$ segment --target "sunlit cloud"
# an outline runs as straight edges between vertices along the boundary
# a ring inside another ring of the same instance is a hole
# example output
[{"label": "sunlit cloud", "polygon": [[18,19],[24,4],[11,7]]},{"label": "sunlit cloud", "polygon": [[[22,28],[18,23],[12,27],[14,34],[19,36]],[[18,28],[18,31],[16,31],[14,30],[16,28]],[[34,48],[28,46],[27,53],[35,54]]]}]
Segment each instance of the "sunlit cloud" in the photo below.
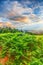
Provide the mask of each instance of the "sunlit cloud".
[{"label": "sunlit cloud", "polygon": [[[10,1],[10,0],[8,0],[3,2],[3,5],[1,5],[1,9],[2,9],[2,11],[0,11],[0,23],[2,21],[2,22],[8,22],[7,25],[9,25],[10,26],[10,24],[12,25],[12,23],[15,23],[13,24],[16,28],[19,28],[19,29],[29,29],[29,30],[32,29],[32,30],[37,30],[37,29],[40,29],[43,28],[43,26],[41,26],[43,24],[43,6],[41,2],[40,3],[36,1],[35,3],[35,0],[31,2],[30,0],[23,1],[23,0],[20,2],[19,1]],[[1,18],[1,17],[3,17]],[[9,23],[10,22],[10,23]],[[16,23],[16,24],[15,24]]]}]

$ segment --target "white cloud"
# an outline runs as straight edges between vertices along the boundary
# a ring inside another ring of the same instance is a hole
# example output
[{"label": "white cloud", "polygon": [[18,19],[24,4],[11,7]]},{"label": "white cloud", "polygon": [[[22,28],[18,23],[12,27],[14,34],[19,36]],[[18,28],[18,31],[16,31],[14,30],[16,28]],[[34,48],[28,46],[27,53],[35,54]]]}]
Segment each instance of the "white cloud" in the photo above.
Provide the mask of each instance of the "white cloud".
[{"label": "white cloud", "polygon": [[12,16],[19,15],[23,15],[23,13],[30,13],[30,15],[33,11],[32,8],[25,8],[27,7],[24,8],[22,4],[16,1],[14,3],[13,1],[12,8],[8,14],[8,15]]},{"label": "white cloud", "polygon": [[[43,19],[43,8],[42,5],[41,7],[39,3],[38,5],[33,7],[34,8],[27,7],[26,5],[31,4],[33,3],[28,0],[24,1],[25,2],[20,3],[17,1],[12,1],[8,0],[6,1],[5,1],[3,6],[2,6],[4,11],[3,11],[2,15],[6,17],[14,16],[18,15],[19,16],[25,16],[29,17],[31,21],[35,22],[39,22],[39,19]],[[35,13],[34,15],[34,9],[39,7],[40,9],[40,13],[38,17]],[[23,13],[25,13],[29,14],[27,15]],[[24,3],[24,5],[21,4]],[[24,6],[25,5],[25,8]],[[32,6],[33,6],[33,5],[32,4]]]},{"label": "white cloud", "polygon": [[8,22],[9,20],[9,19],[2,17],[0,17],[0,22]]},{"label": "white cloud", "polygon": [[[3,9],[3,13],[6,18],[6,16],[10,16],[13,15],[11,16],[19,15],[23,15],[24,12],[30,13],[30,15],[33,11],[32,8],[28,7],[25,7],[24,9],[24,5],[23,5],[17,1],[14,1],[12,2],[8,0],[9,1],[5,1],[3,7],[2,5]],[[29,3],[29,2],[28,1],[28,3]]]},{"label": "white cloud", "polygon": [[43,20],[43,6],[40,6],[40,11],[39,18]]}]

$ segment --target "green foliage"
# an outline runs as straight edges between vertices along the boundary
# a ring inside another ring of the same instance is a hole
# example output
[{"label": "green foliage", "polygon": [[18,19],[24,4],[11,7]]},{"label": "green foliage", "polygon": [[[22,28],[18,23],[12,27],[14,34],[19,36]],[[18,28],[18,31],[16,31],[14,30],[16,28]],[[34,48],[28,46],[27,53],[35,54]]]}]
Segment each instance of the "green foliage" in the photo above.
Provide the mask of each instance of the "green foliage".
[{"label": "green foliage", "polygon": [[[8,32],[10,33],[4,33],[0,34],[0,48],[2,48],[2,50],[0,52],[0,58],[4,58],[7,54],[9,58],[9,59],[7,63],[5,64],[8,65],[43,65],[43,35],[33,35],[26,33],[25,33],[21,31],[20,32],[16,30],[14,31],[13,29],[13,33]],[[13,56],[13,61],[12,59]],[[6,31],[7,31],[7,30],[6,29]]]}]

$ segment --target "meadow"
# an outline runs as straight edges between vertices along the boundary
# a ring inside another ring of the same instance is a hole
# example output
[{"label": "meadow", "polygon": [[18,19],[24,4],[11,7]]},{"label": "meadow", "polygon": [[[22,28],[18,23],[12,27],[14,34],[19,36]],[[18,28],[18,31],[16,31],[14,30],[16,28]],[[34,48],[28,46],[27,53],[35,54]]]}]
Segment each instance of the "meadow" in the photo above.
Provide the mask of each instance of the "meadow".
[{"label": "meadow", "polygon": [[38,35],[32,34],[25,32],[20,31],[13,29],[8,28],[4,28],[2,29],[1,27],[0,32],[0,65],[43,65],[43,35]]}]

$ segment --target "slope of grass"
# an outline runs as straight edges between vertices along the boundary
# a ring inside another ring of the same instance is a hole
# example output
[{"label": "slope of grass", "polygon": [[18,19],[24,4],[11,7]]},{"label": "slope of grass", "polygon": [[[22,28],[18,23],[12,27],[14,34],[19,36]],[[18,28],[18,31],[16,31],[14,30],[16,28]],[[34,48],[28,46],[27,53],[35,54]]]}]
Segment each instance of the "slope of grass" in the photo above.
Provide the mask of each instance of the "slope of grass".
[{"label": "slope of grass", "polygon": [[20,32],[17,32],[13,33],[4,33],[0,34],[0,64],[5,65],[43,65],[43,35],[31,35],[27,33]]}]

